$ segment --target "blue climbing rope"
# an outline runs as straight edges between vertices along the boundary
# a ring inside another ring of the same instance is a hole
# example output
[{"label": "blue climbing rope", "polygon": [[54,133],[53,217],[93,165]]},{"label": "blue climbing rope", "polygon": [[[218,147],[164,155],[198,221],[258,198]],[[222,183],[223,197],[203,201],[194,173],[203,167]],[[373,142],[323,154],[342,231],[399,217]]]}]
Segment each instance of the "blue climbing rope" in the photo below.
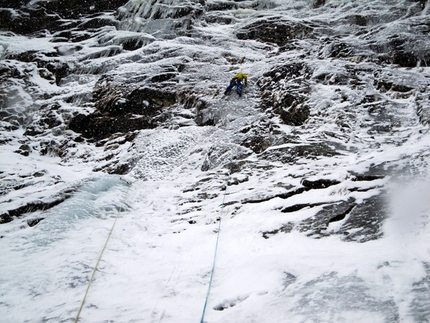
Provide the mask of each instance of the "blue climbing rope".
[{"label": "blue climbing rope", "polygon": [[225,204],[225,200],[227,193],[228,184],[231,176],[232,168],[233,152],[230,160],[230,164],[228,176],[226,180],[224,193],[219,220],[218,223],[218,228],[216,242],[215,246],[213,262],[210,277],[208,288],[206,296],[200,323],[204,323],[204,319],[209,298],[212,284],[215,270],[217,254],[218,252],[219,239],[221,230],[221,226],[223,215]]}]

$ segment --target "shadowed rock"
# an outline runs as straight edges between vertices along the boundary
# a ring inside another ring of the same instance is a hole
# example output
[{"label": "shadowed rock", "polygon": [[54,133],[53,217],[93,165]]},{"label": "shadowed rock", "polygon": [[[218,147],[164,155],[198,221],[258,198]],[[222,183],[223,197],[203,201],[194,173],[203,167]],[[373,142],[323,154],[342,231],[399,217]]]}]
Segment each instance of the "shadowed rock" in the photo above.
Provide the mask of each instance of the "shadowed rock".
[{"label": "shadowed rock", "polygon": [[313,29],[305,24],[296,22],[283,20],[280,18],[271,18],[269,19],[263,19],[246,26],[236,32],[236,37],[239,39],[252,39],[264,42],[277,44],[279,46],[283,46],[290,42],[293,39],[301,39],[307,37],[312,33]]},{"label": "shadowed rock", "polygon": [[149,88],[141,88],[133,90],[124,95],[122,94],[123,88],[108,85],[104,88],[97,88],[95,94],[98,99],[95,105],[95,111],[87,115],[83,114],[79,114],[73,117],[69,124],[69,129],[82,134],[85,138],[94,138],[98,140],[108,137],[115,133],[125,133],[141,129],[149,129],[154,128],[163,120],[162,110],[176,103],[176,97],[175,93],[163,89]]}]

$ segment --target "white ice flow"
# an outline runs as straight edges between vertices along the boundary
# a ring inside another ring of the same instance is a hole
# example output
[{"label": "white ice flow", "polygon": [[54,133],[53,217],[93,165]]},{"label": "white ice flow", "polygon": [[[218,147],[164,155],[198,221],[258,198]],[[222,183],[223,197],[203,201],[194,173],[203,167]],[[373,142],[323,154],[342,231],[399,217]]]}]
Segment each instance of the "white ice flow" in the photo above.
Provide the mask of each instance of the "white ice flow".
[{"label": "white ice flow", "polygon": [[[202,311],[209,280],[223,195],[221,189],[212,188],[207,194],[221,193],[202,203],[203,207],[195,209],[193,203],[186,199],[185,188],[201,175],[200,171],[191,171],[180,164],[171,164],[170,173],[175,174],[176,179],[137,180],[130,176],[91,175],[83,170],[80,188],[65,202],[45,212],[44,224],[22,230],[25,220],[2,224],[0,265],[2,269],[0,298],[2,322],[71,322],[77,313],[94,266],[117,216],[118,220],[96,274],[81,315],[81,322],[185,322],[198,321]],[[240,213],[235,215],[234,206],[228,206],[229,199],[238,199],[246,193],[231,187],[227,188],[226,203],[220,235],[217,263],[206,315],[206,322],[280,322],[287,318],[289,322],[381,322],[393,321],[413,322],[427,316],[424,303],[426,299],[419,289],[427,288],[429,271],[422,263],[428,263],[430,253],[429,200],[430,182],[429,178],[402,186],[393,184],[391,217],[383,225],[384,238],[362,244],[342,241],[336,236],[316,240],[297,232],[276,235],[267,240],[262,238],[261,231],[280,221],[278,213],[255,205],[245,204]],[[171,149],[174,138],[169,138],[170,132],[164,132],[164,149]],[[189,209],[184,217],[180,216],[185,208]],[[279,172],[276,176],[289,176]],[[189,219],[197,219],[192,225]]]}]

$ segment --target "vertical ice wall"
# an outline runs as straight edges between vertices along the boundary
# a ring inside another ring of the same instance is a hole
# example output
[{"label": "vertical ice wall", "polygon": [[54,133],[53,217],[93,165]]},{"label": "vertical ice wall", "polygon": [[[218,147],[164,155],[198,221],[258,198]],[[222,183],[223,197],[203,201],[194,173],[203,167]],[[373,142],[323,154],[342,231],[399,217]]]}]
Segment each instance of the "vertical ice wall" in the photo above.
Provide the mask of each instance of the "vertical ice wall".
[{"label": "vertical ice wall", "polygon": [[190,19],[195,18],[203,13],[202,1],[197,0],[189,1],[167,0],[131,0],[126,5],[119,9],[120,13],[120,18],[122,21],[121,28],[126,30],[147,32],[152,34],[173,37],[183,29],[188,29],[191,23]]}]

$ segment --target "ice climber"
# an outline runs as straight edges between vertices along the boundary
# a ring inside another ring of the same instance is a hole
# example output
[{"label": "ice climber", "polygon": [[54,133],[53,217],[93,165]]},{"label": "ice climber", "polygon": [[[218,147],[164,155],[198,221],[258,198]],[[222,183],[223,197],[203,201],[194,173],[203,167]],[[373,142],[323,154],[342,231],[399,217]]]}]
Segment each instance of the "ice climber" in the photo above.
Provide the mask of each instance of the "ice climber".
[{"label": "ice climber", "polygon": [[247,75],[244,73],[237,73],[232,79],[226,89],[224,93],[225,95],[229,94],[234,87],[236,87],[236,91],[240,97],[242,94],[243,86],[247,86]]}]

